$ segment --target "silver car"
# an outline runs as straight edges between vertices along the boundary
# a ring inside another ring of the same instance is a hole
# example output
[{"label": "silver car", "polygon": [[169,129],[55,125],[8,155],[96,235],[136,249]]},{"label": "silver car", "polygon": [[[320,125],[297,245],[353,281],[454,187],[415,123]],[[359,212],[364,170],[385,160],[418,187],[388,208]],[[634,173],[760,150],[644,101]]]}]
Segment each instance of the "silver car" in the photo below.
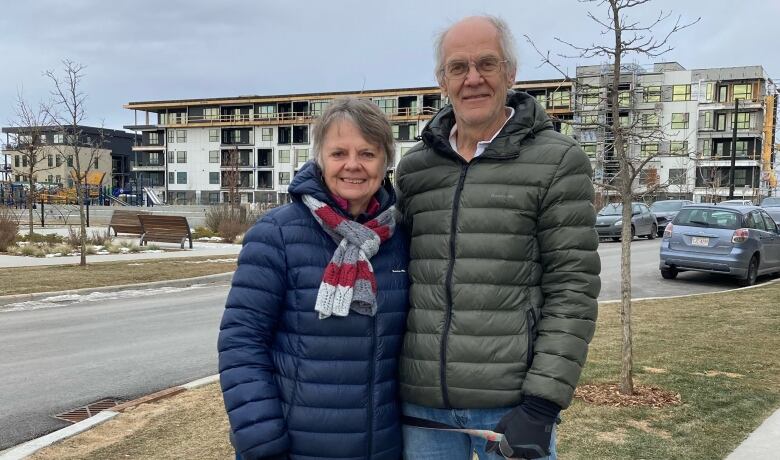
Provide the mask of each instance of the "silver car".
[{"label": "silver car", "polygon": [[660,269],[662,277],[666,279],[674,279],[680,271],[694,271],[727,274],[737,277],[740,284],[746,286],[754,284],[758,275],[780,273],[780,229],[772,218],[762,209],[751,206],[719,205],[715,206],[711,205],[691,205],[681,209],[671,224],[667,225],[660,251]]},{"label": "silver car", "polygon": [[[623,224],[622,219],[623,207],[621,203],[611,203],[603,207],[598,213],[596,221],[596,229],[600,238],[611,238],[615,241],[619,241],[621,238]],[[655,239],[658,230],[658,226],[655,216],[644,203],[632,202],[631,236],[645,236],[649,239]]]},{"label": "silver car", "polygon": [[661,200],[653,203],[650,207],[650,209],[656,217],[658,229],[658,236],[662,236],[666,226],[670,222],[671,222],[682,207],[688,205],[693,204],[693,201],[689,200]]}]

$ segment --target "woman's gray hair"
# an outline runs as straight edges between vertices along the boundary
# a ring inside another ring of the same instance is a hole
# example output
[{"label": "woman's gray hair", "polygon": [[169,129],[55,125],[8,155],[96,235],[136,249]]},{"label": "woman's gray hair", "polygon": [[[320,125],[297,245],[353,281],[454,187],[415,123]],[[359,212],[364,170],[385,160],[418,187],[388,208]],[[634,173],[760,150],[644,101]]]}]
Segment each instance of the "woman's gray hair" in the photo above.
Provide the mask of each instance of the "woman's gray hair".
[{"label": "woman's gray hair", "polygon": [[[488,15],[482,15],[473,17],[484,19],[494,26],[498,35],[500,49],[503,59],[507,59],[507,70],[513,74],[516,72],[518,64],[517,51],[515,40],[513,35],[507,23],[502,19],[496,16]],[[443,43],[446,36],[455,24],[452,24],[437,35],[434,45],[434,49],[436,62],[436,77],[439,82],[443,76],[444,64]]]},{"label": "woman's gray hair", "polygon": [[322,159],[321,154],[326,133],[336,122],[344,120],[349,121],[358,128],[365,140],[380,147],[385,152],[385,170],[394,164],[395,154],[395,145],[392,128],[386,116],[377,105],[369,99],[353,97],[342,97],[331,101],[316,122],[313,131],[313,156],[318,165],[322,168]]}]

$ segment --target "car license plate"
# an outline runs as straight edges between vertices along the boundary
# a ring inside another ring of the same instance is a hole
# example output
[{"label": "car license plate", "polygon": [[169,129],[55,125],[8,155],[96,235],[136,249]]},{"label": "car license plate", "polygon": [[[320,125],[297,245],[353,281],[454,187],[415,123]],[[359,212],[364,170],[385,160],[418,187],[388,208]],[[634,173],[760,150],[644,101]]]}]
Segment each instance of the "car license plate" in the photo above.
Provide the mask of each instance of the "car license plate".
[{"label": "car license plate", "polygon": [[701,246],[705,247],[709,246],[709,238],[707,237],[692,237],[691,242],[692,246]]}]

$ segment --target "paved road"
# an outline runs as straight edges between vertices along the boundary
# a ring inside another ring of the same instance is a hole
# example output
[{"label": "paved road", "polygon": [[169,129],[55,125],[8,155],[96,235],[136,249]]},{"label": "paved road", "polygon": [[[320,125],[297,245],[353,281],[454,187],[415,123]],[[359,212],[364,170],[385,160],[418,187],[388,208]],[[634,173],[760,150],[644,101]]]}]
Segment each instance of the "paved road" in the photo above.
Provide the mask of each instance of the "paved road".
[{"label": "paved road", "polygon": [[187,288],[171,288],[146,292],[111,294],[123,298],[59,302],[59,306],[41,303],[16,306],[17,311],[0,311],[0,450],[69,425],[50,416],[108,397],[128,400],[175,385],[216,373],[216,337],[228,286]]},{"label": "paved road", "polygon": [[[227,284],[204,287],[159,289],[149,292],[127,291],[78,297],[62,302],[7,305],[0,310],[0,392],[0,450],[60,428],[67,425],[50,416],[107,397],[130,399],[216,373],[216,341],[218,326],[228,288]],[[658,268],[658,249],[661,241],[635,240],[632,244],[634,298],[713,291],[737,287],[731,279],[693,273],[683,273],[674,281],[662,280]],[[603,289],[600,300],[619,299],[620,243],[605,242],[600,247]]]}]

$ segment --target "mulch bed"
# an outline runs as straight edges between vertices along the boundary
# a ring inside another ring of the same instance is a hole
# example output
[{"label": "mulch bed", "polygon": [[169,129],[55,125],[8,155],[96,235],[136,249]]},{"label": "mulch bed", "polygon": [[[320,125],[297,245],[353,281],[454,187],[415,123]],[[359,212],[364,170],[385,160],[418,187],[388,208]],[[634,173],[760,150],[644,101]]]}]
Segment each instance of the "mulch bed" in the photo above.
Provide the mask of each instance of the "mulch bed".
[{"label": "mulch bed", "polygon": [[619,384],[588,384],[578,386],[575,391],[574,397],[582,400],[587,403],[597,405],[619,407],[653,407],[658,408],[673,405],[677,405],[682,403],[680,394],[664,390],[656,387],[640,385],[634,384],[634,395],[626,395],[619,393]]}]

